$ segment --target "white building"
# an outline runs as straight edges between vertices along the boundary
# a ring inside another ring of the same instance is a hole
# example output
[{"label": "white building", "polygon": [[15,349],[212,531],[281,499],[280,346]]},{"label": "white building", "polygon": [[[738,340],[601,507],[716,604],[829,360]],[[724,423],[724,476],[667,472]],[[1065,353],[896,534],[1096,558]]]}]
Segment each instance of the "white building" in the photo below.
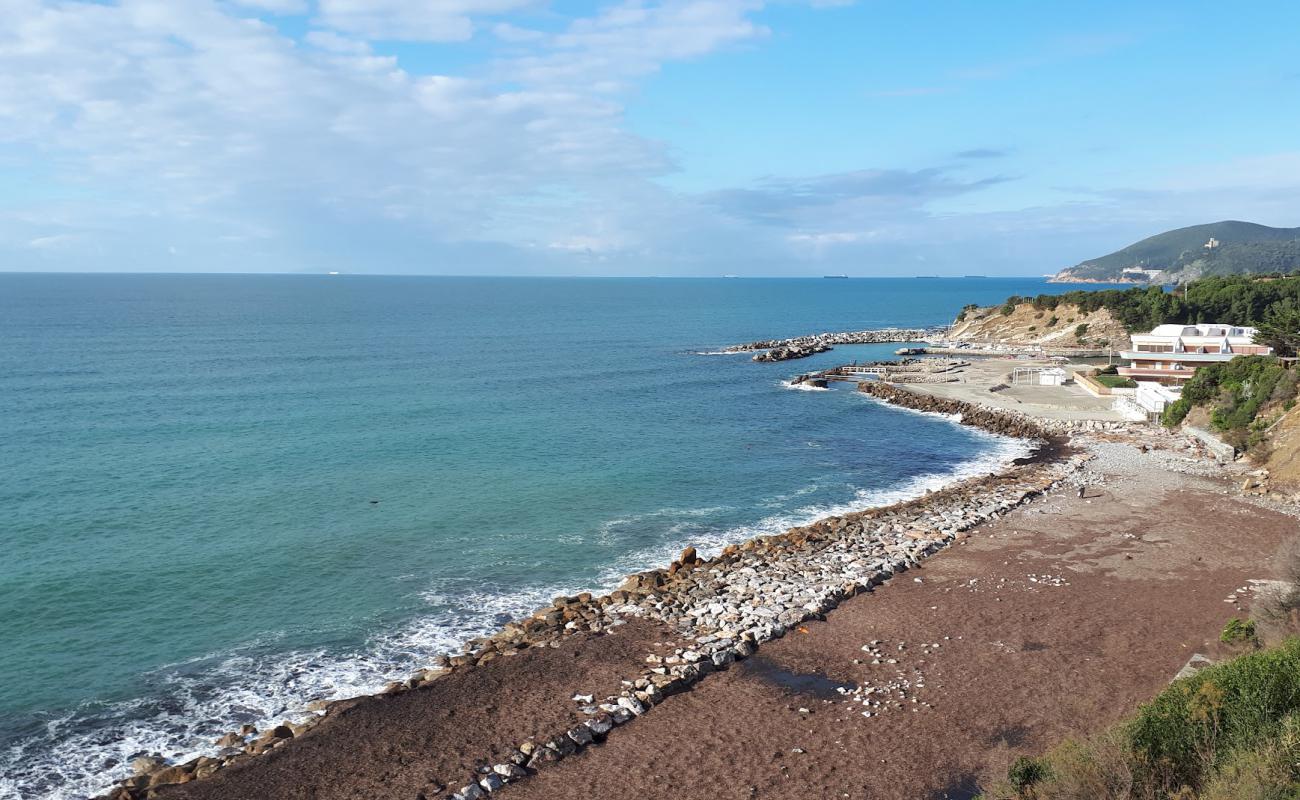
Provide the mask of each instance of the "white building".
[{"label": "white building", "polygon": [[1133,402],[1150,416],[1157,416],[1163,413],[1168,406],[1180,399],[1181,394],[1180,390],[1149,381],[1139,381],[1133,396]]},{"label": "white building", "polygon": [[1067,381],[1069,376],[1065,370],[1059,367],[1053,367],[1044,369],[1038,372],[1038,381],[1039,385],[1048,386],[1063,386]]},{"label": "white building", "polygon": [[1273,353],[1270,347],[1253,344],[1257,329],[1223,324],[1202,324],[1196,325],[1166,324],[1158,326],[1148,334],[1136,334],[1131,337],[1131,348],[1120,353],[1121,357],[1130,361],[1130,366],[1118,368],[1118,373],[1137,381],[1148,381],[1175,387],[1180,386],[1190,379],[1198,366],[1230,360],[1238,355],[1267,355]]},{"label": "white building", "polygon": [[1157,269],[1149,269],[1138,267],[1127,267],[1122,270],[1121,275],[1123,279],[1131,280],[1146,281],[1154,283],[1159,281],[1164,276],[1164,271]]}]

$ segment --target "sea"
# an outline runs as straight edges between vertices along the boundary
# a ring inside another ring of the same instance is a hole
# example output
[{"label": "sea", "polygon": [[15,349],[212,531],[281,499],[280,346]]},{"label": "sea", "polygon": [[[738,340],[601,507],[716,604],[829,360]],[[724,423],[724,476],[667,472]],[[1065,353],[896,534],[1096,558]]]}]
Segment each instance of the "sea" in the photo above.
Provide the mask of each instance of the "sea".
[{"label": "sea", "polygon": [[786,381],[803,370],[890,356],[899,345],[842,346],[808,359],[768,365],[720,352],[729,343],[826,331],[947,324],[963,305],[1060,290],[1039,279],[596,279],[270,275],[0,274],[0,798],[88,798],[129,773],[132,757],[154,753],[179,760],[214,751],[213,739],[247,721],[259,726],[303,715],[310,701],[375,692],[463,642],[566,593],[614,588],[628,572],[667,564],[687,544],[705,551],[832,514],[911,498],[957,478],[986,472],[1021,454],[1024,445],[873,401],[845,387],[822,391],[791,390]]}]

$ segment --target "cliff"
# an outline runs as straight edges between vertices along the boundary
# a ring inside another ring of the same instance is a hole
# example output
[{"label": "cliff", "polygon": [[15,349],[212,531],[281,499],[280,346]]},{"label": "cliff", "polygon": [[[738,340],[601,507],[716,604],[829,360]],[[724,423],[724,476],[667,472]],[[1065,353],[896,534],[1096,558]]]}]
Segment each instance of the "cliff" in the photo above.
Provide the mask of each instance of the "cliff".
[{"label": "cliff", "polygon": [[1271,449],[1265,464],[1271,486],[1279,490],[1300,497],[1300,405],[1285,414],[1272,428],[1269,433]]},{"label": "cliff", "polygon": [[955,322],[949,336],[951,340],[975,343],[1019,346],[1078,347],[1126,347],[1129,341],[1125,328],[1105,307],[1088,312],[1073,304],[1061,304],[1055,310],[1038,309],[1031,303],[1023,303],[1012,306],[967,307]]}]

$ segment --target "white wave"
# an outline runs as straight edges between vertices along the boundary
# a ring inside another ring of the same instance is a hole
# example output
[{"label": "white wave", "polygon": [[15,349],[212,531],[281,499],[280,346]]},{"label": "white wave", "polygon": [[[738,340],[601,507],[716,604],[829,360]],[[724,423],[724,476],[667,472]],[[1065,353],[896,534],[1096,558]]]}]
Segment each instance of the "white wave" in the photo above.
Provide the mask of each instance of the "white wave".
[{"label": "white wave", "polygon": [[830,391],[829,387],[819,387],[801,383],[795,383],[791,381],[781,381],[780,385],[787,389],[803,391]]},{"label": "white wave", "polygon": [[718,350],[716,351],[690,351],[689,355],[708,356],[748,355],[757,351],[725,350]]},{"label": "white wave", "polygon": [[[214,739],[246,722],[262,728],[286,720],[300,721],[312,715],[306,708],[313,700],[333,700],[377,693],[392,681],[404,679],[439,654],[457,650],[462,642],[500,628],[500,616],[518,617],[530,612],[557,594],[572,594],[576,587],[554,586],[501,595],[474,593],[450,600],[433,593],[425,599],[450,610],[426,616],[395,632],[377,636],[353,652],[331,653],[322,648],[273,654],[247,652],[265,649],[266,642],[256,643],[239,653],[215,655],[159,670],[162,686],[157,696],[106,704],[87,704],[69,714],[48,721],[41,732],[0,754],[0,798],[58,800],[75,800],[99,794],[130,773],[130,761],[138,755],[157,753],[178,763],[217,751]],[[194,671],[186,666],[211,661],[211,665]]]},{"label": "white wave", "polygon": [[728,545],[742,542],[755,537],[781,533],[792,527],[807,525],[822,519],[912,500],[957,482],[997,471],[1031,452],[1033,446],[1021,440],[997,436],[983,431],[973,430],[974,435],[993,443],[992,449],[984,456],[966,461],[947,471],[919,475],[897,487],[858,490],[851,500],[840,504],[804,506],[790,511],[770,515],[750,524],[719,530],[672,530],[684,536],[626,555],[601,571],[598,581],[602,590],[615,588],[630,573],[663,566],[677,557],[686,546],[694,546],[703,557],[713,557]]}]

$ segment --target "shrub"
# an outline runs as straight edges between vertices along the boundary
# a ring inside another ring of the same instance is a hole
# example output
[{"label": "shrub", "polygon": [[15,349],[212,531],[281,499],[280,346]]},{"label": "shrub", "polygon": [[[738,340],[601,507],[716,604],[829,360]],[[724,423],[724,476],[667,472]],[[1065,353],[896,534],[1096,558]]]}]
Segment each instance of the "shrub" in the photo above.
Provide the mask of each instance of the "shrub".
[{"label": "shrub", "polygon": [[1009,316],[1014,312],[1016,307],[1015,303],[1008,301],[1000,309],[1000,313],[1005,316]]},{"label": "shrub", "polygon": [[1088,324],[1084,323],[1085,324],[1079,324],[1075,329],[1075,335],[1076,339],[1082,340],[1086,334],[1089,328]]},{"label": "shrub", "polygon": [[1013,763],[1008,771],[1008,779],[1012,787],[1020,792],[1042,780],[1046,774],[1046,768],[1043,762],[1037,759],[1020,755]]},{"label": "shrub", "polygon": [[1059,317],[1052,315],[1046,323],[1046,327],[1054,327],[1059,321]]},{"label": "shrub", "polygon": [[1277,648],[1249,653],[1174,682],[1128,720],[1097,735],[1064,742],[1039,758],[1018,758],[1008,772],[1006,781],[988,789],[987,800],[1247,800],[1300,800],[1300,639],[1290,639]]},{"label": "shrub", "polygon": [[1233,618],[1223,628],[1220,637],[1221,643],[1230,644],[1252,642],[1256,641],[1256,627],[1254,621]]},{"label": "shrub", "polygon": [[1281,719],[1300,708],[1300,640],[1292,639],[1279,648],[1251,653],[1205,669],[1196,675],[1177,681],[1140,710],[1127,731],[1133,751],[1145,765],[1162,765],[1167,774],[1153,776],[1166,786],[1198,786],[1205,774],[1233,750],[1270,733]]},{"label": "shrub", "polygon": [[1175,427],[1182,423],[1192,408],[1192,403],[1185,395],[1172,404],[1167,405],[1162,415],[1162,424],[1168,427]]}]

